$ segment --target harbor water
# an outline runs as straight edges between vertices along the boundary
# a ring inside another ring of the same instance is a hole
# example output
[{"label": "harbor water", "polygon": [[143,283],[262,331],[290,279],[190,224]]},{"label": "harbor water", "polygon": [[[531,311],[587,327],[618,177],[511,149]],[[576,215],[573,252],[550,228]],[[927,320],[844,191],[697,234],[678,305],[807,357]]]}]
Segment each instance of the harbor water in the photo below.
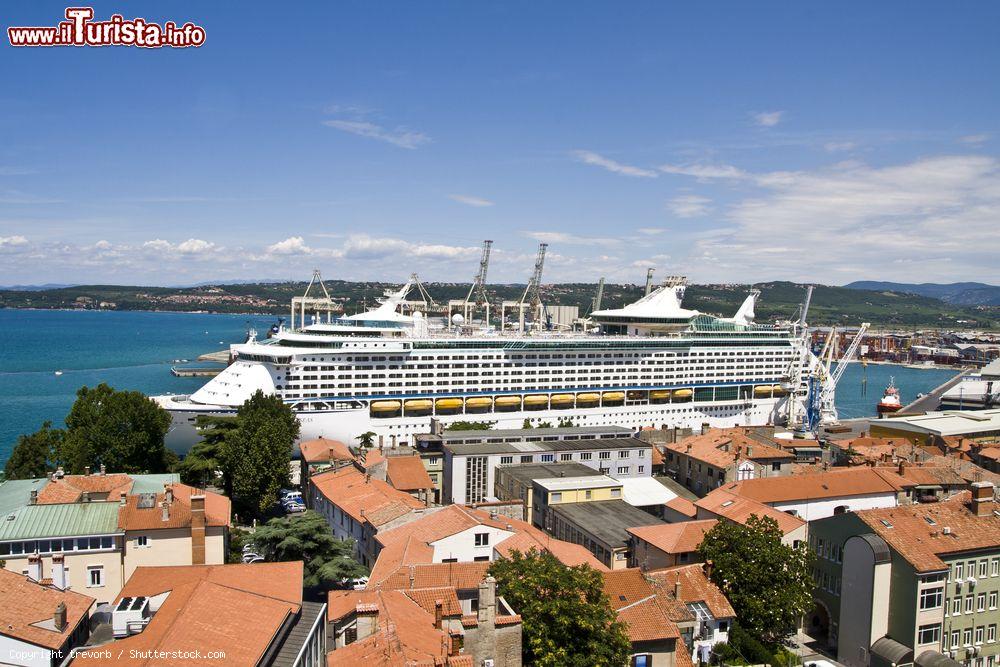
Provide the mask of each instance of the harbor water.
[{"label": "harbor water", "polygon": [[[149,312],[20,310],[0,309],[0,326],[5,340],[0,349],[0,464],[6,460],[19,434],[36,431],[46,419],[61,427],[79,387],[104,382],[118,389],[138,390],[148,394],[191,393],[207,381],[206,377],[174,377],[169,368],[185,364],[205,367],[205,362],[196,362],[197,355],[229,348],[229,344],[243,342],[248,329],[253,326],[262,337],[276,320],[274,316]],[[837,405],[842,419],[875,415],[875,406],[892,376],[900,389],[904,405],[953,377],[956,371],[937,369],[918,369],[886,365],[861,365],[854,362],[846,371],[837,392]]]}]

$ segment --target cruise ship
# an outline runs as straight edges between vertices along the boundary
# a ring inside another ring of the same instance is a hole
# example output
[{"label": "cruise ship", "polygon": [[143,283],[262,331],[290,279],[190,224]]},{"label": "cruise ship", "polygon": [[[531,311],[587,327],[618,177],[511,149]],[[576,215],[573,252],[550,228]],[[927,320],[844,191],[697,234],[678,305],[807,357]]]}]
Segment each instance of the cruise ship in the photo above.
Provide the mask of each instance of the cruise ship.
[{"label": "cruise ship", "polygon": [[632,304],[592,313],[583,332],[523,331],[513,333],[465,322],[458,316],[435,326],[422,312],[399,312],[411,284],[386,294],[371,311],[281,331],[267,340],[251,340],[231,347],[232,364],[192,395],[155,397],[173,416],[167,445],[183,453],[199,438],[195,426],[196,415],[230,415],[256,391],[279,395],[299,417],[302,440],[321,436],[353,444],[362,433],[374,432],[386,447],[410,443],[415,434],[429,432],[430,420],[490,422],[495,428],[519,428],[526,424],[619,425],[634,428],[782,424],[789,414],[804,414],[808,388],[807,375],[817,361],[805,344],[803,322],[770,325],[754,323],[754,307],[760,292],[752,290],[734,317],[715,317],[682,307],[686,280],[674,277]]}]

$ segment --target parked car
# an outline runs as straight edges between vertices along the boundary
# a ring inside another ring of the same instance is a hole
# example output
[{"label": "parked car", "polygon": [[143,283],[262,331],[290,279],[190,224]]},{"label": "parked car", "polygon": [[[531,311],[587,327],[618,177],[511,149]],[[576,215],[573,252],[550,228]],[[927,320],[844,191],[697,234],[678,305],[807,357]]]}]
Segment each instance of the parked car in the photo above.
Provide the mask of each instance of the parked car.
[{"label": "parked car", "polygon": [[304,504],[292,501],[283,504],[282,507],[286,513],[294,513],[303,512],[306,510],[306,506]]},{"label": "parked car", "polygon": [[258,562],[264,558],[258,554],[254,552],[247,552],[243,554],[242,559],[243,563]]},{"label": "parked car", "polygon": [[244,560],[244,563],[249,564],[257,563],[261,562],[265,562],[265,558],[258,556],[256,556],[256,557],[249,560]]}]

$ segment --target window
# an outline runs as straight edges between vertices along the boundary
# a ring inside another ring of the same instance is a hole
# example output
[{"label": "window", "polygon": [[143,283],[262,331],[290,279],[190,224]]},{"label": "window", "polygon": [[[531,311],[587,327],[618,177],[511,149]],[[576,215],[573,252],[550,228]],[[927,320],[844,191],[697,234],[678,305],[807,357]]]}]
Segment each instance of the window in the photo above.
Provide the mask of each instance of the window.
[{"label": "window", "polygon": [[589,500],[592,499],[592,491],[590,490],[586,490],[585,493],[585,499]]},{"label": "window", "polygon": [[615,488],[611,489],[611,497],[614,498],[620,498],[621,496],[621,489],[619,488]]},{"label": "window", "polygon": [[994,577],[1000,575],[1000,558],[992,558],[990,565],[990,576]]},{"label": "window", "polygon": [[344,641],[345,645],[351,644],[357,641],[357,628],[356,624],[344,629]]},{"label": "window", "polygon": [[490,557],[488,556],[475,556],[474,558],[474,562],[482,562],[489,561]]},{"label": "window", "polygon": [[640,474],[644,473],[645,466],[640,465],[639,467],[638,465],[637,472]]},{"label": "window", "polygon": [[646,654],[640,655],[633,655],[631,663],[631,667],[652,667],[652,655]]},{"label": "window", "polygon": [[532,463],[532,455],[523,455],[520,457],[520,461],[522,464],[527,463]]},{"label": "window", "polygon": [[997,591],[993,591],[989,593],[989,609],[993,610],[997,609],[998,593]]},{"label": "window", "polygon": [[513,462],[513,456],[501,456],[500,463],[501,465],[505,465],[512,464]]},{"label": "window", "polygon": [[620,450],[619,453],[619,458],[628,458],[630,454],[630,450]]},{"label": "window", "polygon": [[562,453],[560,456],[560,460],[563,461],[572,461],[573,455],[572,453]]},{"label": "window", "polygon": [[542,454],[541,457],[541,461],[544,462],[553,462],[554,460],[554,455],[552,454]]},{"label": "window", "polygon": [[638,457],[641,458],[645,458],[646,450],[640,449],[642,450],[638,450]]},{"label": "window", "polygon": [[920,599],[919,608],[922,610],[935,609],[941,607],[943,599],[943,588],[937,587],[938,588],[925,589],[920,592]]},{"label": "window", "polygon": [[972,628],[967,628],[963,630],[963,646],[972,646]]},{"label": "window", "polygon": [[962,612],[962,597],[956,597],[952,599],[952,615],[960,615]]},{"label": "window", "polygon": [[561,492],[554,492],[550,494],[549,501],[551,503],[557,503],[561,502]]},{"label": "window", "polygon": [[992,624],[987,627],[987,642],[992,643],[996,642],[996,636],[997,624]]},{"label": "window", "polygon": [[593,460],[592,459],[592,452],[582,452],[580,455],[580,460],[585,461]]},{"label": "window", "polygon": [[977,626],[975,629],[975,639],[974,643],[977,645],[981,645],[984,640],[984,626]]},{"label": "window", "polygon": [[964,610],[966,614],[972,613],[974,609],[974,595],[970,594],[965,597],[965,610]]},{"label": "window", "polygon": [[629,473],[629,466],[619,466],[617,469],[617,474],[622,475],[628,475]]},{"label": "window", "polygon": [[960,581],[963,576],[963,564],[959,562],[960,563],[955,563],[954,568],[954,581]]},{"label": "window", "polygon": [[951,633],[951,639],[950,648],[957,648],[960,644],[960,632],[957,630],[953,630]]},{"label": "window", "polygon": [[599,452],[599,459],[604,460],[610,459],[611,457],[611,452],[609,451],[603,451]]},{"label": "window", "polygon": [[979,561],[978,570],[978,577],[983,578],[987,577],[987,573],[988,561],[985,559]]},{"label": "window", "polygon": [[135,546],[138,548],[145,548],[149,546],[149,539],[147,535],[140,535],[135,538]]},{"label": "window", "polygon": [[474,538],[476,547],[489,546],[489,533],[476,533]]},{"label": "window", "polygon": [[88,568],[88,587],[103,587],[104,585],[103,566],[93,566]]},{"label": "window", "polygon": [[940,633],[941,629],[940,624],[928,625],[920,626],[918,632],[918,645],[936,644],[940,639]]},{"label": "window", "polygon": [[981,612],[985,611],[986,605],[986,593],[982,593],[977,596],[977,611]]}]

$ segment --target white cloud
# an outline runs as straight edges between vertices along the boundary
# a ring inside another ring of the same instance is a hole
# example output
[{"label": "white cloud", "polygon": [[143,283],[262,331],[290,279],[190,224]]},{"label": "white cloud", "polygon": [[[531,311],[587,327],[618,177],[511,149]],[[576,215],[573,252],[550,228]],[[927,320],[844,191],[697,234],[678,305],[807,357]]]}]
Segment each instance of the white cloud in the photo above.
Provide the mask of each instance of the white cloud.
[{"label": "white cloud", "polygon": [[683,195],[672,198],[667,204],[668,209],[676,216],[682,218],[687,218],[703,216],[711,210],[711,200],[707,198],[695,195]]},{"label": "white cloud", "polygon": [[832,141],[824,144],[824,149],[829,152],[836,152],[849,151],[854,149],[858,146],[855,142],[847,141]]},{"label": "white cloud", "polygon": [[541,231],[526,231],[524,235],[537,241],[546,243],[555,244],[592,246],[602,246],[622,243],[620,239],[581,236],[563,232]]},{"label": "white cloud", "polygon": [[304,239],[300,236],[291,237],[268,246],[266,250],[268,254],[278,255],[307,254],[312,250],[305,244]]},{"label": "white cloud", "polygon": [[578,150],[573,153],[577,160],[585,164],[601,167],[611,172],[633,177],[654,178],[658,175],[652,170],[624,164],[590,151],[582,150]]},{"label": "white cloud", "polygon": [[454,201],[474,207],[489,207],[494,205],[494,202],[489,200],[477,197],[458,194],[451,194],[447,196]]},{"label": "white cloud", "polygon": [[186,254],[200,254],[212,251],[216,247],[214,243],[199,239],[191,238],[177,245],[177,251]]},{"label": "white cloud", "polygon": [[783,111],[772,111],[770,112],[764,112],[756,113],[753,117],[755,124],[762,127],[772,127],[777,125],[782,119],[785,112]]},{"label": "white cloud", "polygon": [[0,237],[0,248],[19,246],[23,246],[28,244],[28,240],[26,237],[19,235],[14,235],[12,236]]},{"label": "white cloud", "polygon": [[968,135],[957,138],[958,142],[966,145],[975,146],[979,146],[987,142],[991,137],[991,135],[984,133]]},{"label": "white cloud", "polygon": [[414,149],[431,141],[430,137],[423,133],[410,130],[404,127],[397,127],[391,130],[365,120],[354,120],[333,119],[322,121],[325,126],[360,136],[370,138],[403,148]]},{"label": "white cloud", "polygon": [[665,232],[666,230],[662,228],[646,227],[641,227],[636,229],[637,233],[648,236],[653,236],[661,234]]},{"label": "white cloud", "polygon": [[687,165],[681,165],[665,164],[658,167],[662,172],[670,174],[689,176],[697,178],[703,181],[715,179],[743,179],[749,177],[748,173],[732,165],[691,164]]},{"label": "white cloud", "polygon": [[[171,253],[190,257],[209,254],[222,249],[214,243],[200,239],[191,238],[180,243],[174,244],[162,239],[156,239],[143,243],[142,248],[151,251],[164,254]],[[106,241],[100,241],[95,247],[102,249],[111,249],[111,244]],[[127,245],[121,247],[127,249]]]}]

